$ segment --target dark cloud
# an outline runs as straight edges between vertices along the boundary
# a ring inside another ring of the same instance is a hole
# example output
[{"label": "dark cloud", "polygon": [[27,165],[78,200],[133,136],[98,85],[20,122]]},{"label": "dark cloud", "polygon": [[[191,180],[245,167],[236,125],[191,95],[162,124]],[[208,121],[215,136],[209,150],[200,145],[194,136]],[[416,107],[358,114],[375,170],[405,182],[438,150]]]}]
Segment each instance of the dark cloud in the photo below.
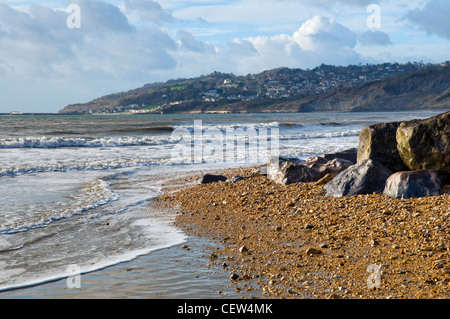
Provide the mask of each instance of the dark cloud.
[{"label": "dark cloud", "polygon": [[136,27],[130,24],[127,18],[118,7],[102,1],[94,0],[71,0],[80,7],[81,15],[81,28],[70,29],[66,23],[70,13],[39,5],[31,5],[26,12],[18,10],[6,5],[0,5],[0,63],[3,69],[11,72],[11,76],[26,78],[33,77],[49,79],[69,76],[74,78],[88,76],[91,80],[93,73],[98,80],[102,77],[126,79],[130,77],[147,76],[152,71],[176,67],[176,62],[170,52],[177,49],[175,41],[164,31],[158,28]]},{"label": "dark cloud", "polygon": [[392,45],[392,42],[388,34],[385,33],[381,31],[377,30],[374,31],[368,30],[361,35],[358,40],[360,43],[366,46],[385,46]]},{"label": "dark cloud", "polygon": [[130,24],[127,18],[118,7],[103,1],[91,0],[73,0],[72,3],[80,6],[81,14],[82,28],[84,32],[95,33],[99,33],[103,34],[113,32],[115,33],[120,32],[131,32],[135,30],[135,27]]},{"label": "dark cloud", "polygon": [[236,54],[240,56],[254,56],[258,55],[258,52],[250,41],[246,40],[236,40],[233,42],[229,43],[229,47],[232,54]]},{"label": "dark cloud", "polygon": [[182,30],[178,30],[177,33],[177,37],[179,40],[179,46],[181,49],[195,52],[200,53],[208,53],[212,54],[216,52],[213,46],[207,43],[198,40],[190,33],[186,31]]},{"label": "dark cloud", "polygon": [[432,0],[426,4],[426,6],[422,9],[416,9],[408,12],[404,18],[406,20],[408,20],[419,27],[422,30],[430,34],[435,34],[445,38],[450,39],[450,1],[446,0]]}]

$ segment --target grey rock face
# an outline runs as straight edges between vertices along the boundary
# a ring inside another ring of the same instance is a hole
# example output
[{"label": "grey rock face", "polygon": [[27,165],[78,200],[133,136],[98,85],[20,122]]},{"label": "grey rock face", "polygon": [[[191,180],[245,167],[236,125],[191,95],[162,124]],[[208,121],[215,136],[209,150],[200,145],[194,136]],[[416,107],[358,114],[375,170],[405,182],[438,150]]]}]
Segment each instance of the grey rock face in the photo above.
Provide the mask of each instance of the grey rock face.
[{"label": "grey rock face", "polygon": [[416,171],[404,171],[395,173],[388,178],[386,182],[385,188],[383,193],[388,196],[394,198],[408,198],[440,195],[441,191],[441,183],[438,172],[431,170],[418,170]]},{"label": "grey rock face", "polygon": [[378,162],[370,159],[365,159],[349,167],[337,175],[331,182],[327,183],[324,187],[326,191],[326,196],[340,197],[361,194],[371,194],[375,192],[383,192],[387,178],[392,175],[392,171],[387,168]]}]

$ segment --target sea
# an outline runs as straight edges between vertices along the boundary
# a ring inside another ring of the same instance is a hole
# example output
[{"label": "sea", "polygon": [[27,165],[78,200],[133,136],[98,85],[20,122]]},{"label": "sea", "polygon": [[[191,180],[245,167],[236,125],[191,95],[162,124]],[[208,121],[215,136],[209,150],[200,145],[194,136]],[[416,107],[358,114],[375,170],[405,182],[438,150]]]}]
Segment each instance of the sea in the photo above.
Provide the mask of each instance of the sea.
[{"label": "sea", "polygon": [[[376,123],[428,118],[444,111],[410,111],[406,112],[360,113],[317,113],[203,114],[75,115],[0,115],[0,292],[23,289],[80,274],[91,273],[144,256],[160,254],[162,250],[181,244],[187,240],[187,235],[173,225],[173,215],[152,208],[151,203],[173,179],[195,173],[227,168],[265,164],[271,156],[288,156],[302,159],[357,147],[361,128]],[[145,271],[152,272],[151,265]]]}]

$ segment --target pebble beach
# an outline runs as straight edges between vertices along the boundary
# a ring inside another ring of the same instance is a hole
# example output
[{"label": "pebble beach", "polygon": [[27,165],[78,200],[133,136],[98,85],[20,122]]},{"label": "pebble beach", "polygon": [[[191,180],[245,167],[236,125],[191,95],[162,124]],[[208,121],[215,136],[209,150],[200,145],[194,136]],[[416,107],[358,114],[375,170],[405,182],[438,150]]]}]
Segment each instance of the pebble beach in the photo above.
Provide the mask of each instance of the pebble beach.
[{"label": "pebble beach", "polygon": [[[445,185],[443,195],[406,199],[393,199],[381,194],[360,195],[337,198],[325,196],[322,183],[296,183],[288,185],[280,185],[258,173],[255,168],[241,168],[211,172],[229,177],[240,175],[244,179],[233,182],[222,181],[206,184],[195,183],[201,175],[193,175],[176,183],[188,185],[178,188],[168,187],[166,193],[155,200],[156,206],[176,212],[176,225],[189,235],[206,238],[219,244],[206,251],[210,258],[204,266],[225,273],[226,287],[233,288],[242,298],[337,299],[450,299],[450,189]],[[195,247],[182,246],[187,250]]]}]

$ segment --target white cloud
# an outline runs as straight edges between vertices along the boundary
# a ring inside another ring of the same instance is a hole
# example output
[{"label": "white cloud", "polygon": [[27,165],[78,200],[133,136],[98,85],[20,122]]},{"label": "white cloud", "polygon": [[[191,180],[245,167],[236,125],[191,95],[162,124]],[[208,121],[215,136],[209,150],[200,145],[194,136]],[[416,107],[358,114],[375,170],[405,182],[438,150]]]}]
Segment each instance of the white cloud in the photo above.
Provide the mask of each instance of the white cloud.
[{"label": "white cloud", "polygon": [[294,38],[304,50],[312,51],[320,53],[328,49],[338,49],[347,47],[352,49],[356,44],[356,35],[347,28],[331,19],[329,19],[319,16],[315,16],[303,24],[298,31],[294,33]]},{"label": "white cloud", "polygon": [[217,46],[214,53],[210,50],[206,51],[204,45],[211,45],[193,38],[191,34],[184,32],[179,32],[179,37],[184,38],[179,48],[186,48],[172,53],[178,63],[175,70],[181,74],[189,74],[196,70],[198,75],[215,71],[230,72],[237,74],[257,73],[267,69],[283,66],[295,68],[312,68],[322,63],[342,65],[359,63],[362,59],[353,49],[356,44],[356,34],[335,21],[319,16],[315,16],[301,25],[299,29],[292,34],[280,34],[272,36],[265,36],[249,37],[242,39],[237,39],[225,45]]},{"label": "white cloud", "polygon": [[[255,73],[275,67],[312,68],[323,63],[341,65],[356,64],[360,62],[401,61],[415,55],[421,58],[430,54],[436,59],[448,60],[450,29],[446,16],[450,15],[448,2],[441,0],[431,0],[418,9],[419,0],[410,1],[402,0],[393,4],[386,1],[352,0],[306,0],[300,1],[258,0],[208,1],[170,0],[163,2],[156,0],[62,0],[39,1],[39,6],[30,1],[3,0],[0,9],[0,112],[4,112],[4,105],[19,103],[25,107],[39,101],[42,106],[49,105],[54,112],[67,104],[85,101],[105,94],[137,87],[146,83],[182,77],[192,77],[216,71],[240,74]],[[382,5],[382,29],[373,31],[367,29],[366,22],[368,16],[365,5],[378,2]],[[81,29],[70,29],[66,26],[67,14],[65,6],[69,3],[79,4],[81,11]],[[408,21],[428,33],[441,36],[428,37],[425,32],[407,34],[404,21]],[[27,93],[17,98],[18,91]]]}]

